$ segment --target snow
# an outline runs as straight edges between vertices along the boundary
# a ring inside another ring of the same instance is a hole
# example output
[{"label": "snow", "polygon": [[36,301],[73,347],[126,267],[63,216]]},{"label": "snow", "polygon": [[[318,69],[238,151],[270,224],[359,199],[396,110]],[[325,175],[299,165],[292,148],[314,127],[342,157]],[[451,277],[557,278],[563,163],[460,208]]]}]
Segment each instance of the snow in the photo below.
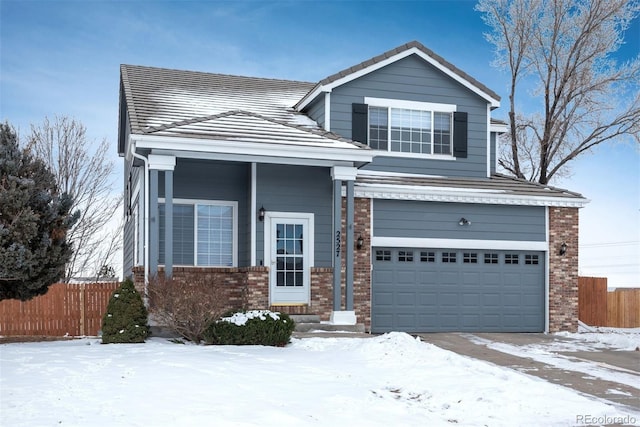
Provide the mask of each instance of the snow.
[{"label": "snow", "polygon": [[145,344],[102,345],[96,337],[67,341],[4,344],[0,346],[0,424],[27,426],[138,426],[161,425],[182,426],[205,425],[228,426],[451,426],[576,425],[578,417],[640,419],[640,414],[628,412],[605,402],[518,372],[455,354],[401,333],[391,333],[372,338],[326,337],[295,339],[287,347],[180,345],[161,338],[152,338]]},{"label": "snow", "polygon": [[258,318],[261,320],[266,320],[266,316],[268,316],[275,320],[280,320],[279,312],[272,312],[268,310],[251,310],[246,312],[238,312],[229,317],[225,317],[221,318],[221,321],[225,321],[240,326],[242,326],[246,324],[248,320]]}]

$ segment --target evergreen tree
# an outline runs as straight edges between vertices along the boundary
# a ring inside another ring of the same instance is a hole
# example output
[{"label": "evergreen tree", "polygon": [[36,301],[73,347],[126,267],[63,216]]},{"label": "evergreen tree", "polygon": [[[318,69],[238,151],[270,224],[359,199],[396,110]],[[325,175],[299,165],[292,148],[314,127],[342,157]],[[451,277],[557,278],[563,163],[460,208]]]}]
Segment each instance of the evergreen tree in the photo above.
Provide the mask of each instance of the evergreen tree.
[{"label": "evergreen tree", "polygon": [[54,177],[42,161],[36,159],[27,151],[19,148],[16,132],[8,123],[0,123],[0,300],[9,299],[19,299],[24,301],[47,292],[49,285],[64,277],[65,265],[72,256],[72,247],[67,241],[67,232],[77,219],[78,214],[70,214],[72,200],[65,194],[59,194]]},{"label": "evergreen tree", "polygon": [[133,282],[128,279],[123,282],[119,288],[115,290],[110,299],[102,323],[102,344],[115,343],[143,343],[149,334],[149,327],[147,322],[148,314],[141,297],[135,288]]}]

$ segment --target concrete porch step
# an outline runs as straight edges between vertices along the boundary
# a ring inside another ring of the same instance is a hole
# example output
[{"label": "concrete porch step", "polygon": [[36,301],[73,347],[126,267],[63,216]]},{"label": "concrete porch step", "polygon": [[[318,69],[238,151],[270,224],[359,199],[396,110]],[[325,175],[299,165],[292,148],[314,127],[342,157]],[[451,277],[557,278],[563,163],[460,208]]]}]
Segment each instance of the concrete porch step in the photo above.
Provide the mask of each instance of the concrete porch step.
[{"label": "concrete porch step", "polygon": [[313,324],[318,324],[320,323],[320,319],[319,315],[309,314],[291,314],[290,317],[297,324],[302,324],[306,323]]}]

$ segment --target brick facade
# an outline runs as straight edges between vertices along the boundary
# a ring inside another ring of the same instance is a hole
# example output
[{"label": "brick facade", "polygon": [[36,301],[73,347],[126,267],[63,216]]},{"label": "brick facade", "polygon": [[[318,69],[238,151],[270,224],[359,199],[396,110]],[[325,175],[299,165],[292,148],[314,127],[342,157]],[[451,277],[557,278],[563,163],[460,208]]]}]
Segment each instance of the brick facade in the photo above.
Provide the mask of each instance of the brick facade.
[{"label": "brick facade", "polygon": [[[365,325],[365,330],[369,331],[371,324],[371,199],[365,198],[355,198],[354,207],[354,294],[354,310],[357,318],[357,322]],[[341,306],[344,310],[345,304],[345,252],[343,249],[342,254],[342,288],[341,292],[342,298]],[[346,202],[346,198],[342,199],[342,235],[345,236]],[[357,249],[356,245],[357,239],[361,236],[363,240],[363,245],[361,249]]]},{"label": "brick facade", "polygon": [[[571,208],[549,207],[549,332],[567,331],[576,332],[578,328],[578,237],[579,219],[578,208]],[[563,242],[567,245],[565,254],[561,256],[560,251]]]},{"label": "brick facade", "polygon": [[[228,309],[268,309],[268,292],[269,280],[267,267],[218,268],[214,267],[173,267],[173,280],[179,283],[192,280],[196,277],[204,278],[213,282],[223,284],[227,290],[226,296]],[[144,294],[144,272],[143,267],[134,267],[133,272],[133,277],[136,289]],[[161,266],[157,274],[163,274],[164,270]]]}]

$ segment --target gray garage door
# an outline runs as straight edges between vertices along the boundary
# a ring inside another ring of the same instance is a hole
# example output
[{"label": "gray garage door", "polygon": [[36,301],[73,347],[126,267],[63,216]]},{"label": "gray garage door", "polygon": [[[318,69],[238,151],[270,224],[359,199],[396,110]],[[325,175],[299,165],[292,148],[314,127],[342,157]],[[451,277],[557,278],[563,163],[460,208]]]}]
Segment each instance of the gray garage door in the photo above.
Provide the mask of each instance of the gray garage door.
[{"label": "gray garage door", "polygon": [[544,252],[466,250],[452,249],[417,249],[373,248],[372,312],[372,332],[401,331],[416,332],[468,331],[473,332],[540,332],[544,330]]}]

